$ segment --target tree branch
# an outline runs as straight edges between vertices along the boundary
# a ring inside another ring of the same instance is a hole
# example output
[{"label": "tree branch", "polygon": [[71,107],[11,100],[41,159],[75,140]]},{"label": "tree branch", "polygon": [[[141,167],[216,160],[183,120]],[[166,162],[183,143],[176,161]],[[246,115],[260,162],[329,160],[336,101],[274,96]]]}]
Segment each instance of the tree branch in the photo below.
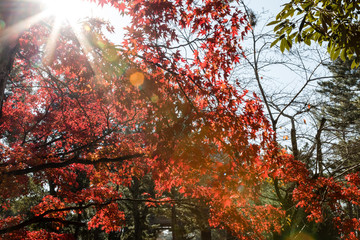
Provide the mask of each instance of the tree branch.
[{"label": "tree branch", "polygon": [[31,168],[22,169],[14,170],[7,172],[3,173],[5,174],[10,175],[20,175],[37,172],[48,169],[59,168],[65,167],[71,164],[76,163],[87,165],[93,165],[101,163],[120,162],[127,160],[144,156],[144,154],[133,154],[131,155],[127,155],[115,158],[101,158],[97,160],[93,161],[83,159],[75,158],[62,162],[52,163],[47,163],[31,167]]},{"label": "tree branch", "polygon": [[95,206],[99,207],[103,207],[111,203],[119,201],[143,202],[148,202],[160,204],[163,203],[173,203],[178,201],[182,202],[180,198],[180,200],[175,199],[163,200],[141,199],[119,198],[111,199],[106,201],[102,203],[92,203],[80,206],[72,207],[67,207],[59,209],[51,209],[46,211],[41,214],[16,225],[1,229],[0,230],[0,235],[18,230],[23,228],[32,224],[46,222],[58,222],[66,224],[82,226],[87,226],[87,224],[85,223],[78,222],[60,219],[56,218],[44,217],[49,214],[59,212],[63,212],[75,210],[83,210]]}]

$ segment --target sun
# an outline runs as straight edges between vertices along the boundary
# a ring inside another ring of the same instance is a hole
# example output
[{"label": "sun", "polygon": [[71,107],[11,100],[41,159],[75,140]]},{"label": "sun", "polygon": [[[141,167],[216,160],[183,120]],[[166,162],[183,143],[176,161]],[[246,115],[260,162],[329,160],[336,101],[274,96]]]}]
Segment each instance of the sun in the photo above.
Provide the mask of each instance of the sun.
[{"label": "sun", "polygon": [[94,2],[90,2],[89,0],[34,0],[40,2],[43,13],[46,17],[54,18],[52,25],[52,30],[48,38],[45,46],[43,59],[45,63],[50,63],[54,52],[56,48],[57,40],[59,36],[62,26],[66,26],[70,27],[81,45],[85,53],[90,52],[92,47],[88,42],[87,38],[83,34],[84,27],[83,20],[87,18],[101,17],[99,10],[102,8]]},{"label": "sun", "polygon": [[58,20],[64,21],[68,21],[73,24],[84,18],[89,17],[93,17],[97,12],[98,6],[94,2],[90,2],[82,0],[41,0],[42,4],[43,4],[44,10],[47,14],[54,17]]}]

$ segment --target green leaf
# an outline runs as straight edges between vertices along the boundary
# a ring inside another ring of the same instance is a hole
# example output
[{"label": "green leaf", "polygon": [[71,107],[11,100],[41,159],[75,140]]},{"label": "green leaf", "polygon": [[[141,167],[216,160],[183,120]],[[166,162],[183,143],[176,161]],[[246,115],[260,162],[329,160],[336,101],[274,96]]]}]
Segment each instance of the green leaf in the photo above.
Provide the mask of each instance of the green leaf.
[{"label": "green leaf", "polygon": [[334,60],[335,60],[339,57],[341,49],[337,47],[336,49],[334,46],[333,50],[334,49],[332,52],[331,59]]},{"label": "green leaf", "polygon": [[299,32],[295,32],[293,33],[288,37],[291,39],[295,38],[295,37],[298,33]]},{"label": "green leaf", "polygon": [[277,20],[269,22],[266,26],[269,26],[274,25],[280,22],[280,20]]},{"label": "green leaf", "polygon": [[340,56],[340,58],[344,61],[346,61],[346,49],[342,49]]},{"label": "green leaf", "polygon": [[351,65],[352,70],[353,69],[359,67],[360,63],[357,63],[355,59],[354,59]]},{"label": "green leaf", "polygon": [[279,29],[283,27],[283,25],[281,24],[279,24],[275,26],[273,30],[275,32],[279,30]]},{"label": "green leaf", "polygon": [[271,43],[270,48],[271,48],[275,45],[277,44],[280,39],[277,39]]},{"label": "green leaf", "polygon": [[280,51],[283,52],[284,52],[285,48],[286,39],[282,38],[284,39],[281,39],[280,46]]},{"label": "green leaf", "polygon": [[288,38],[286,41],[286,45],[285,46],[288,51],[290,51],[290,50],[292,46],[292,42],[291,41],[290,42]]}]

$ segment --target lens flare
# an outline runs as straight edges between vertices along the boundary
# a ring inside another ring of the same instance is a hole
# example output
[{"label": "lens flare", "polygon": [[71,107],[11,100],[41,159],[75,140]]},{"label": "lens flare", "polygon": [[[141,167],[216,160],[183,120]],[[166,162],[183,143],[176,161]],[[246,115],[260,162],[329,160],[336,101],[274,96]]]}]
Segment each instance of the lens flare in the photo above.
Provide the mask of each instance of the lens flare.
[{"label": "lens flare", "polygon": [[142,85],[144,81],[144,74],[140,72],[135,72],[130,75],[130,82],[133,86],[138,87]]}]

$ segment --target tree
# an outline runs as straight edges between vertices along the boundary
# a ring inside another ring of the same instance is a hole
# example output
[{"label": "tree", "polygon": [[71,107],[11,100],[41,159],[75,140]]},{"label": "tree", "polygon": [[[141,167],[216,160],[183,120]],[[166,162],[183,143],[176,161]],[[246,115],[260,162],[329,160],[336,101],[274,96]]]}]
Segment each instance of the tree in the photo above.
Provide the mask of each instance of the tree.
[{"label": "tree", "polygon": [[352,68],[359,65],[359,51],[360,47],[359,36],[359,13],[360,5],[358,1],[344,0],[334,1],[330,0],[310,1],[292,0],[285,4],[281,12],[277,15],[276,20],[270,23],[275,25],[274,30],[277,36],[277,38],[274,43],[280,41],[280,46],[281,50],[290,49],[293,42],[297,43],[302,42],[309,45],[313,41],[319,44],[328,43],[327,49],[332,59],[335,60],[340,56],[342,60],[348,59],[352,60]]},{"label": "tree", "polygon": [[[358,136],[360,128],[359,123],[359,98],[358,94],[359,90],[359,71],[356,69],[351,69],[351,62],[349,61],[344,62],[338,59],[327,66],[334,76],[332,80],[319,82],[320,87],[319,91],[324,98],[323,108],[321,109],[323,114],[329,117],[329,125],[324,131],[334,140],[328,144],[332,158],[327,167],[333,169],[333,175],[338,176],[342,176],[348,173],[355,173],[359,172],[359,165],[358,160],[360,153],[357,146],[359,145],[359,140]],[[350,218],[357,217],[359,213],[358,206],[348,201],[346,211]]]},{"label": "tree", "polygon": [[[343,166],[343,162],[328,153],[328,143],[334,144],[334,138],[328,138],[327,130],[334,131],[327,126],[332,120],[327,114],[319,113],[322,103],[318,94],[312,83],[329,80],[329,84],[333,84],[333,76],[327,72],[323,73],[321,69],[327,60],[320,50],[302,46],[295,46],[285,54],[276,54],[277,48],[270,48],[274,36],[272,32],[261,33],[262,27],[258,18],[249,34],[250,48],[244,50],[248,56],[232,75],[242,79],[239,85],[255,90],[261,97],[264,103],[267,115],[272,125],[272,129],[277,133],[277,142],[293,155],[296,166],[287,165],[289,171],[270,179],[269,184],[264,186],[261,191],[262,195],[261,201],[275,206],[280,205],[285,213],[282,224],[281,233],[273,232],[273,239],[302,238],[306,232],[319,239],[334,239],[343,238],[356,239],[358,235],[357,226],[359,219],[355,214],[348,214],[347,206],[350,199],[354,200],[352,193],[357,194],[359,189],[354,187],[351,176],[358,177],[358,170],[343,178],[350,171],[346,171],[340,176],[337,171],[328,166],[335,163]],[[277,72],[294,80],[281,83],[277,78],[281,75],[275,75],[275,79],[271,79],[266,70],[279,65],[283,67]],[[254,19],[254,13],[245,7],[248,15]],[[289,174],[292,170],[291,175],[295,177],[289,182]],[[355,94],[355,91],[347,91],[349,95]],[[355,207],[360,203],[353,201]],[[250,81],[242,76],[249,76]],[[324,104],[330,104],[329,99]]]},{"label": "tree", "polygon": [[339,59],[333,62],[328,65],[329,70],[332,72],[333,76],[332,80],[318,82],[321,87],[319,91],[331,104],[324,105],[324,110],[329,117],[329,121],[332,127],[336,128],[342,132],[346,130],[348,131],[340,134],[340,135],[356,136],[357,129],[359,129],[359,98],[358,94],[359,90],[359,71],[356,69],[352,70],[350,67],[351,63],[349,61],[343,62]]},{"label": "tree", "polygon": [[[54,49],[47,50],[46,44],[55,28],[43,22],[37,23],[12,38],[7,38],[2,52],[1,73],[2,94],[1,139],[1,177],[0,190],[1,209],[0,234],[5,238],[72,238],[88,227],[90,236],[98,239],[119,230],[126,224],[124,210],[121,206],[123,202],[146,202],[150,204],[174,203],[178,199],[161,199],[162,194],[177,186],[184,197],[206,199],[208,205],[210,226],[227,228],[242,239],[263,238],[263,234],[271,230],[279,231],[278,218],[283,212],[276,207],[258,204],[258,190],[269,174],[275,174],[278,153],[269,124],[263,115],[260,100],[246,98],[246,92],[239,92],[227,81],[233,63],[239,61],[241,54],[238,42],[248,28],[242,14],[233,1],[128,1],[99,1],[99,5],[108,3],[132,19],[122,46],[114,46],[103,36],[104,22],[92,19],[75,29],[65,25],[58,29],[59,34]],[[119,190],[119,186],[130,187],[133,177],[140,177],[150,173],[155,181],[156,199],[126,198]],[[30,196],[31,182],[44,189],[42,201],[33,198],[28,212],[23,213],[10,206]],[[23,15],[15,11],[15,25]],[[220,152],[224,158],[214,158]]]},{"label": "tree", "polygon": [[[76,238],[88,230],[85,237],[95,239],[112,238],[127,226],[127,215],[131,205],[133,225],[137,227],[136,238],[141,238],[140,208],[170,204],[174,218],[179,215],[178,205],[189,199],[205,210],[200,214],[209,220],[203,225],[203,236],[209,237],[209,227],[225,229],[240,239],[265,239],[269,233],[279,234],[290,211],[286,206],[303,211],[307,220],[317,223],[323,221],[325,209],[330,209],[334,215],[330,218],[344,238],[356,239],[359,218],[350,219],[343,210],[343,201],[359,205],[360,193],[359,189],[360,177],[357,173],[346,174],[345,179],[334,177],[322,170],[321,133],[325,123],[321,121],[316,136],[318,176],[313,173],[313,166],[308,166],[292,146],[293,156],[285,150],[280,150],[275,134],[263,113],[262,105],[258,97],[236,89],[229,79],[232,67],[241,59],[242,51],[239,42],[250,28],[236,1],[113,1],[102,1],[98,4],[110,4],[131,18],[122,46],[109,43],[103,31],[112,27],[97,19],[89,19],[77,27],[65,24],[57,29],[51,18],[33,25],[11,38],[5,38],[0,69],[4,88],[2,95],[0,184],[1,217],[0,224],[0,235],[7,239]],[[135,180],[150,176],[154,181],[154,188],[140,194]],[[262,191],[270,185],[275,187],[277,197],[283,205],[263,200]],[[59,33],[54,49],[45,44],[53,39],[55,32]],[[15,9],[14,26],[25,16]],[[30,210],[22,213],[18,206],[24,202]],[[284,107],[278,115],[285,116]],[[132,191],[128,196],[123,188]]]}]

